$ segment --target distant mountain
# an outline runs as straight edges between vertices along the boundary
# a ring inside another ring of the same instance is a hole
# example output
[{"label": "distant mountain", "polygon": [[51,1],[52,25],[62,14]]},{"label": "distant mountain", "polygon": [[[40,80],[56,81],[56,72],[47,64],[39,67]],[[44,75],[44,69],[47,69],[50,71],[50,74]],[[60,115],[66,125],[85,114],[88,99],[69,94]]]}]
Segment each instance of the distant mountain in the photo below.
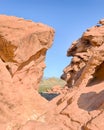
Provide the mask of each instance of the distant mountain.
[{"label": "distant mountain", "polygon": [[54,86],[59,85],[62,87],[65,85],[65,81],[62,80],[56,77],[53,77],[49,78],[43,78],[40,83],[39,90],[39,92],[44,92],[50,89]]}]

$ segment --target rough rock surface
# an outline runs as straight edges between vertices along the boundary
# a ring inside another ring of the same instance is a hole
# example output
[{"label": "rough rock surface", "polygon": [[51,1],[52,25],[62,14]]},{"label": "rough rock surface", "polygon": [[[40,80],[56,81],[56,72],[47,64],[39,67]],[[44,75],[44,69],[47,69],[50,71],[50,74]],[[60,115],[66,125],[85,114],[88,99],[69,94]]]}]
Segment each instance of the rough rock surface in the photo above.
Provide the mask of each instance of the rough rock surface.
[{"label": "rough rock surface", "polygon": [[[70,87],[75,86],[79,86],[83,84],[83,83],[87,85],[91,80],[96,78],[97,79],[102,80],[104,79],[102,75],[103,75],[103,69],[102,70],[100,69],[99,71],[99,68],[103,68],[104,55],[104,26],[103,24],[104,20],[101,20],[99,25],[97,25],[89,29],[83,34],[81,38],[76,41],[72,43],[71,47],[69,48],[67,52],[67,56],[71,56],[73,57],[71,62],[64,70],[64,72],[62,76],[60,77],[66,81],[68,86]],[[86,79],[86,81],[84,80],[82,79]]]},{"label": "rough rock surface", "polygon": [[45,52],[51,45],[54,33],[53,29],[41,24],[36,24],[30,21],[25,21],[25,20],[14,17],[0,16],[0,58],[1,56],[0,63],[0,112],[0,130],[103,130],[104,128],[104,65],[104,20],[100,20],[99,24],[89,29],[84,33],[80,39],[73,43],[67,54],[69,56],[73,56],[72,62],[64,71],[62,78],[66,80],[69,88],[65,93],[61,94],[49,102],[42,98],[36,91],[38,82],[41,78],[44,66]]},{"label": "rough rock surface", "polygon": [[[84,33],[80,39],[75,42],[74,43],[68,51],[68,55],[70,55],[74,56],[72,60],[71,65],[67,67],[64,71],[65,80],[68,81],[67,83],[69,87],[71,87],[68,91],[67,94],[63,94],[55,98],[51,101],[49,103],[47,107],[46,113],[40,116],[40,118],[44,117],[44,122],[31,121],[26,124],[28,125],[23,126],[22,130],[28,130],[28,128],[30,128],[29,130],[82,130],[103,130],[104,128],[104,75],[104,25],[101,23],[104,23],[103,19],[102,21],[100,21],[101,25],[98,25],[89,29]],[[70,73],[70,68],[72,68],[72,73]],[[68,76],[69,73],[69,78]],[[70,85],[71,82],[71,86]]]},{"label": "rough rock surface", "polygon": [[69,88],[67,86],[61,87],[60,85],[56,85],[54,86],[49,90],[46,92],[51,93],[59,94],[63,94],[67,93],[67,92]]},{"label": "rough rock surface", "polygon": [[[67,86],[70,88],[66,95],[61,95],[52,101],[52,103],[56,105],[51,112],[48,113],[47,120],[49,120],[50,124],[55,123],[57,123],[59,127],[60,126],[59,130],[63,129],[67,130],[103,130],[104,128],[104,23],[104,19],[99,22],[100,24],[93,27],[89,29],[84,33],[83,34],[81,38],[74,42],[70,48],[69,49],[67,53],[68,56],[73,56],[72,60],[70,65],[69,65],[64,69],[64,73],[61,77],[67,81]],[[54,123],[52,119],[52,117],[54,119]]]},{"label": "rough rock surface", "polygon": [[[0,15],[0,130],[16,130],[18,129],[28,121],[31,120],[37,120],[38,116],[44,111],[45,103],[46,105],[47,101],[39,95],[37,91],[39,82],[42,77],[45,66],[44,59],[45,61],[46,51],[51,47],[52,43],[54,34],[54,30],[51,28],[47,26],[40,23],[35,23],[29,20],[24,20],[23,18],[19,18],[11,16]],[[40,120],[42,121],[45,120],[41,118]]]}]

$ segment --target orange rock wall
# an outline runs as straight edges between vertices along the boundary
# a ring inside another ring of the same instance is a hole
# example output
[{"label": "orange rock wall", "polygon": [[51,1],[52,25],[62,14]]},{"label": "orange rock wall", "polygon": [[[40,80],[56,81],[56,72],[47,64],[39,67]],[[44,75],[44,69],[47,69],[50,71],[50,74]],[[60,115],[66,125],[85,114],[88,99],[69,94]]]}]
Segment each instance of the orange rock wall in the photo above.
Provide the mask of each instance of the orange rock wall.
[{"label": "orange rock wall", "polygon": [[16,130],[18,129],[26,122],[30,120],[37,120],[37,117],[44,111],[44,107],[47,102],[46,100],[39,95],[37,91],[39,83],[42,77],[44,68],[45,68],[45,59],[47,50],[51,47],[54,35],[54,30],[51,28],[47,26],[40,23],[35,23],[29,20],[24,20],[24,19],[11,16],[0,15],[0,130]]},{"label": "orange rock wall", "polygon": [[[64,69],[63,74],[61,77],[63,79],[67,82],[67,86],[70,87],[76,86],[80,86],[81,83],[82,85],[82,79],[85,85],[86,84],[87,85],[91,79],[95,78],[95,75],[94,75],[99,67],[97,66],[99,66],[103,63],[104,59],[103,53],[104,47],[104,27],[103,20],[99,21],[99,23],[100,24],[92,27],[93,28],[87,29],[87,31],[83,33],[82,37],[77,40],[78,41],[73,42],[71,46],[68,50],[67,52],[67,56],[72,56],[72,59],[70,64]],[[87,81],[84,82],[84,80],[85,80]]]}]

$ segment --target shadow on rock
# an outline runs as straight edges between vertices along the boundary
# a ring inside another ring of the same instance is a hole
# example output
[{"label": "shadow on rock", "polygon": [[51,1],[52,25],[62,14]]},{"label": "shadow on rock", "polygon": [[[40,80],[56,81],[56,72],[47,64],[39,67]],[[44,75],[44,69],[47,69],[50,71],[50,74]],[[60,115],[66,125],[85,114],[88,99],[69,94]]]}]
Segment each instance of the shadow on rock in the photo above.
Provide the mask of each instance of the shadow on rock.
[{"label": "shadow on rock", "polygon": [[102,82],[104,82],[104,80],[98,80],[95,78],[91,80],[87,85],[87,87],[91,87],[95,85],[100,84]]},{"label": "shadow on rock", "polygon": [[49,101],[58,96],[59,95],[61,94],[53,93],[45,93],[41,92],[40,95]]},{"label": "shadow on rock", "polygon": [[93,92],[85,93],[81,94],[81,95],[78,100],[78,104],[79,108],[83,109],[87,111],[91,111],[100,109],[104,109],[104,90],[99,93]]}]

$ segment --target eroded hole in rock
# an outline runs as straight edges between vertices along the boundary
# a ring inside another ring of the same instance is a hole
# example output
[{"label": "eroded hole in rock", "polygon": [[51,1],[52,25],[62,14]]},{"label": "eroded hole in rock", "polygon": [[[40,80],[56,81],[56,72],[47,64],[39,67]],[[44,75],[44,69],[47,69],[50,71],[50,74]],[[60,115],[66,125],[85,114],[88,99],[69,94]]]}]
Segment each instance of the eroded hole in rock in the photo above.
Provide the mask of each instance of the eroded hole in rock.
[{"label": "eroded hole in rock", "polygon": [[87,86],[91,86],[95,84],[97,84],[104,81],[104,62],[102,63],[98,66],[97,65],[94,75],[93,73],[93,77],[90,81]]},{"label": "eroded hole in rock", "polygon": [[6,65],[6,67],[9,72],[11,76],[13,76],[11,68],[10,69],[9,65]]},{"label": "eroded hole in rock", "polygon": [[[8,71],[9,72],[11,76],[13,76],[11,68],[10,69],[9,65],[7,65],[5,66]],[[6,63],[2,58],[0,59],[5,63]]]}]

